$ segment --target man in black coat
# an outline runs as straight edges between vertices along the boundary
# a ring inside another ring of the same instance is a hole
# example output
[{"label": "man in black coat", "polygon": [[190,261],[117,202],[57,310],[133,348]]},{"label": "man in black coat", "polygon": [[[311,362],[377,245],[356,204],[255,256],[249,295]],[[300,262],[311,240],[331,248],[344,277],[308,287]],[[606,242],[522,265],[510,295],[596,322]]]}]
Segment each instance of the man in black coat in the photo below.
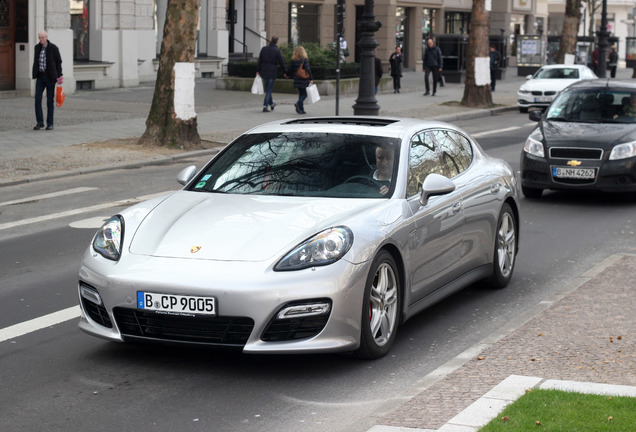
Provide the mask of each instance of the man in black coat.
[{"label": "man in black coat", "polygon": [[36,119],[37,123],[33,130],[38,130],[44,128],[44,122],[42,106],[43,91],[46,89],[47,94],[47,119],[46,130],[53,130],[54,118],[54,107],[55,87],[56,83],[61,85],[63,81],[62,62],[58,47],[49,41],[47,33],[41,30],[38,34],[39,42],[35,47],[32,74],[32,78],[36,79],[35,106]]},{"label": "man in black coat", "polygon": [[277,46],[278,38],[277,36],[273,36],[270,41],[269,45],[262,48],[259,56],[257,74],[261,76],[265,93],[263,112],[270,112],[270,106],[272,111],[273,111],[276,104],[273,102],[272,93],[275,81],[278,75],[278,64],[282,67],[285,77],[287,74],[287,70],[281,51]]},{"label": "man in black coat", "polygon": [[424,54],[423,62],[425,70],[425,81],[426,91],[424,95],[430,95],[429,74],[433,74],[433,91],[432,95],[435,96],[437,87],[437,83],[439,80],[440,74],[443,68],[443,62],[441,50],[435,45],[432,39],[428,39],[426,48]]}]

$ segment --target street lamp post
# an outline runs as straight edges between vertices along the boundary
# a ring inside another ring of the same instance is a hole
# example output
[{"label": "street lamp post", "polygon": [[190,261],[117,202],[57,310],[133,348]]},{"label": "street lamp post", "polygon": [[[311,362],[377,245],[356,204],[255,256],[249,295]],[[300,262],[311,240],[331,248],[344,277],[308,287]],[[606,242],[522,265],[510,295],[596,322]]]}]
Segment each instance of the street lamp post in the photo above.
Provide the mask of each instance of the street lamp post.
[{"label": "street lamp post", "polygon": [[362,20],[357,23],[360,33],[360,39],[357,45],[361,48],[360,63],[360,70],[359,93],[356,103],[353,105],[354,115],[379,115],[379,106],[375,97],[375,86],[374,63],[375,55],[374,50],[379,45],[373,34],[380,28],[382,24],[376,21],[373,10],[374,4],[374,0],[365,0],[364,10]]},{"label": "street lamp post", "polygon": [[601,26],[599,31],[597,32],[599,44],[599,48],[598,69],[597,74],[599,78],[606,78],[607,55],[609,44],[608,40],[609,34],[607,30],[607,0],[603,0],[602,5]]}]

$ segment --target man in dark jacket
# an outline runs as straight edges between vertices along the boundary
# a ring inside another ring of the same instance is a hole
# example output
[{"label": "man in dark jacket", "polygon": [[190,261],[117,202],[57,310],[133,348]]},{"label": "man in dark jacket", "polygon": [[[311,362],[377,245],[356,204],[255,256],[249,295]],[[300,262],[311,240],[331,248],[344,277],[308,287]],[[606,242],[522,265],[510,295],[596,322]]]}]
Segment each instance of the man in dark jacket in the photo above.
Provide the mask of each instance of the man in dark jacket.
[{"label": "man in dark jacket", "polygon": [[36,79],[35,106],[36,119],[37,123],[33,130],[38,130],[44,128],[44,122],[42,106],[42,99],[44,90],[46,89],[47,97],[47,119],[46,130],[53,130],[54,118],[54,107],[55,87],[56,83],[61,85],[63,81],[62,62],[58,47],[49,41],[46,31],[40,31],[38,35],[39,43],[35,46],[33,67],[32,70],[32,78]]},{"label": "man in dark jacket", "polygon": [[489,58],[490,56],[490,64],[491,92],[495,92],[497,72],[499,70],[501,63],[501,55],[496,49],[495,45],[491,45],[489,49],[490,51]]},{"label": "man in dark jacket", "polygon": [[275,81],[278,75],[278,64],[282,67],[285,77],[287,74],[287,69],[281,52],[277,45],[278,37],[273,35],[268,46],[262,48],[259,56],[257,74],[261,76],[265,93],[263,112],[270,112],[269,106],[273,112],[276,104],[273,102],[272,93]]},{"label": "man in dark jacket", "polygon": [[435,45],[432,39],[428,39],[426,48],[424,54],[423,62],[425,70],[425,81],[426,91],[424,95],[430,95],[429,76],[432,72],[433,78],[433,91],[432,95],[435,96],[436,94],[437,83],[439,79],[440,74],[443,69],[443,63],[441,50]]}]

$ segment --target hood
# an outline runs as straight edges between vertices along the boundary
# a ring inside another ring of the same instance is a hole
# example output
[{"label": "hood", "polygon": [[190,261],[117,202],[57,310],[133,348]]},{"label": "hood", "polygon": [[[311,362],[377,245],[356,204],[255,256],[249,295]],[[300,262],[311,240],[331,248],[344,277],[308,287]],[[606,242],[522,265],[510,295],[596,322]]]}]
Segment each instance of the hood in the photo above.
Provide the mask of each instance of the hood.
[{"label": "hood", "polygon": [[529,91],[555,91],[559,92],[568,86],[580,80],[581,79],[532,79],[521,85],[521,89]]},{"label": "hood", "polygon": [[542,123],[542,129],[544,137],[548,147],[561,146],[592,148],[600,148],[608,150],[618,143],[628,142],[636,139],[636,131],[633,124],[605,123],[584,123],[574,122],[548,121],[544,120]]},{"label": "hood", "polygon": [[326,228],[340,224],[351,216],[380,204],[385,200],[338,199],[215,194],[181,191],[171,196],[149,212],[134,233],[128,249],[133,254],[167,257],[235,261],[263,261],[285,253],[309,237]]}]

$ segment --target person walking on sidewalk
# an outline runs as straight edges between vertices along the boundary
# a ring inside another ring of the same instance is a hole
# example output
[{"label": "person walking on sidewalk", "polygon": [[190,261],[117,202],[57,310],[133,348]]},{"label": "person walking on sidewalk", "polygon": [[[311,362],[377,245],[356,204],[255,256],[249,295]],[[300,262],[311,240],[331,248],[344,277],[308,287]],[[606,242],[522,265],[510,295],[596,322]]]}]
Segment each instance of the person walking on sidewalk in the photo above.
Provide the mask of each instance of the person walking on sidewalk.
[{"label": "person walking on sidewalk", "polygon": [[616,73],[618,61],[618,55],[616,51],[616,47],[612,45],[611,50],[609,57],[608,66],[611,72],[611,78],[615,78],[616,77]]},{"label": "person walking on sidewalk", "polygon": [[443,69],[443,63],[441,50],[434,43],[432,39],[428,39],[426,48],[424,54],[423,62],[425,70],[425,81],[426,91],[424,95],[430,95],[429,77],[432,73],[433,85],[433,91],[432,95],[435,96],[440,74]]},{"label": "person walking on sidewalk", "polygon": [[32,70],[32,78],[36,79],[35,100],[35,105],[36,125],[33,130],[41,130],[44,126],[44,120],[42,106],[42,102],[44,90],[46,90],[47,96],[47,113],[46,130],[54,130],[54,105],[55,89],[56,83],[61,85],[63,82],[62,61],[58,47],[49,41],[47,33],[43,30],[38,33],[39,43],[35,46],[34,55],[34,60]]},{"label": "person walking on sidewalk", "polygon": [[501,62],[501,54],[496,50],[494,45],[490,45],[490,68],[491,88],[491,92],[495,92],[497,72],[500,66]]},{"label": "person walking on sidewalk", "polygon": [[402,68],[403,58],[400,46],[396,46],[395,52],[391,54],[389,61],[390,65],[390,73],[393,79],[394,93],[400,93],[402,72]]},{"label": "person walking on sidewalk", "polygon": [[280,65],[283,70],[284,76],[287,76],[287,69],[281,51],[277,46],[278,40],[278,36],[272,36],[269,45],[262,48],[259,55],[257,73],[262,78],[265,95],[263,105],[263,112],[273,111],[276,105],[273,101],[272,94],[275,81],[278,75],[278,66]]},{"label": "person walking on sidewalk", "polygon": [[289,72],[293,77],[294,83],[294,87],[297,88],[299,96],[298,100],[294,105],[298,114],[306,114],[303,103],[307,96],[307,87],[311,84],[313,84],[313,78],[305,48],[301,46],[297,46],[294,50],[292,55],[291,64]]}]

